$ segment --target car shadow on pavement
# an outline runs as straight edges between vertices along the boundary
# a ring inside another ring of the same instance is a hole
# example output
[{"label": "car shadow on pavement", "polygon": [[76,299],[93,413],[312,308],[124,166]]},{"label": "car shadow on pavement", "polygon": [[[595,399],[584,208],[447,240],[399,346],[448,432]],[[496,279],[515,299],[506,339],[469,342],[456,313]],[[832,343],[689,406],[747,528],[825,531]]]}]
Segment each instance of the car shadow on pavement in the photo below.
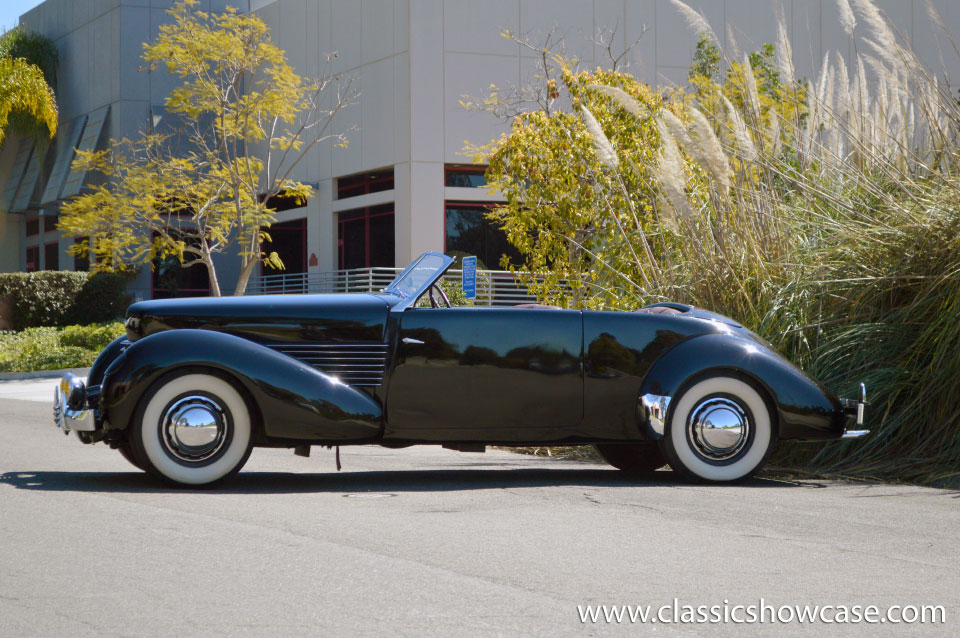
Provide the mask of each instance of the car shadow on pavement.
[{"label": "car shadow on pavement", "polygon": [[[694,485],[683,480],[673,472],[665,470],[631,477],[614,469],[578,468],[548,469],[516,468],[511,469],[437,469],[421,470],[302,473],[268,472],[243,472],[218,485],[202,490],[209,493],[242,494],[277,494],[339,492],[345,493],[382,492],[388,493],[461,491],[485,489],[559,487],[693,487],[729,490],[729,486]],[[184,488],[167,485],[141,472],[95,472],[19,471],[0,474],[0,485],[7,484],[19,489],[40,491],[136,493],[143,492],[183,492]],[[798,481],[762,478],[753,478],[734,487],[798,487],[813,488],[826,487],[825,483],[809,480]]]}]

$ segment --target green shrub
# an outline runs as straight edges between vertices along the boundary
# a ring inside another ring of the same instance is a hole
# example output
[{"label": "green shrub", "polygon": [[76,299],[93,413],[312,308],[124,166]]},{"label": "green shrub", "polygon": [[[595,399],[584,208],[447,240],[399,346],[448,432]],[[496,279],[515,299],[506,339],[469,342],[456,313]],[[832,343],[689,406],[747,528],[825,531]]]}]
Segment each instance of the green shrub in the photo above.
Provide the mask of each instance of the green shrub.
[{"label": "green shrub", "polygon": [[91,366],[99,353],[79,347],[58,347],[47,351],[35,352],[17,359],[17,371],[56,370],[68,368],[81,368]]},{"label": "green shrub", "polygon": [[[441,279],[439,285],[442,290],[447,296],[452,307],[474,306],[474,300],[467,298],[459,282]],[[430,303],[428,293],[424,293],[418,301],[416,307],[430,307]],[[437,303],[443,303],[439,295],[435,295]]]},{"label": "green shrub", "polygon": [[63,271],[41,271],[30,273],[8,273],[0,274],[0,295],[9,296],[12,302],[14,328],[18,330],[30,327],[58,325],[74,303],[88,279],[88,273]]},{"label": "green shrub", "polygon": [[111,342],[126,333],[123,323],[114,322],[100,325],[89,325],[85,326],[75,325],[64,327],[59,334],[59,343],[63,346],[68,346],[100,351]]},{"label": "green shrub", "polygon": [[71,324],[87,324],[109,322],[123,316],[127,306],[131,303],[131,297],[126,291],[127,277],[119,274],[105,273],[98,273],[90,276],[72,305],[65,314],[62,322],[58,325]]},{"label": "green shrub", "polygon": [[0,296],[10,296],[12,303],[14,329],[19,330],[31,327],[97,323],[113,320],[121,316],[129,300],[125,290],[126,280],[123,276],[114,274],[100,274],[90,275],[84,272],[56,271],[41,271],[30,273],[0,273]]},{"label": "green shrub", "polygon": [[83,367],[90,366],[105,346],[117,337],[124,333],[123,323],[115,322],[107,324],[83,326],[70,326],[60,329],[53,327],[40,327],[30,328],[17,332],[0,332],[0,372],[18,372]]}]

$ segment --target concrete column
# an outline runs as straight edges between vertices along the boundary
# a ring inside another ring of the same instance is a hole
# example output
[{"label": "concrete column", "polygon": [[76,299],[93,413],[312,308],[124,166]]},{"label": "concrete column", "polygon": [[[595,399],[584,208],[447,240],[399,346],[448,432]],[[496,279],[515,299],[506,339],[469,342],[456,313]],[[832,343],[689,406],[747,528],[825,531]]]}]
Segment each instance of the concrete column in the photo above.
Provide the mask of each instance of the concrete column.
[{"label": "concrete column", "polygon": [[440,0],[419,0],[409,4],[410,147],[410,164],[396,167],[397,196],[396,201],[397,265],[404,265],[424,251],[442,251],[444,246],[443,213],[443,200],[444,68],[443,13],[445,4]]},{"label": "concrete column", "polygon": [[[331,211],[331,206],[333,199],[332,190],[333,180],[328,178],[320,181],[316,190],[315,196],[311,198],[308,210],[308,240],[307,252],[309,272],[328,271],[339,268],[338,259],[336,220]],[[312,253],[317,256],[318,262],[316,267],[309,267],[309,260]]]}]

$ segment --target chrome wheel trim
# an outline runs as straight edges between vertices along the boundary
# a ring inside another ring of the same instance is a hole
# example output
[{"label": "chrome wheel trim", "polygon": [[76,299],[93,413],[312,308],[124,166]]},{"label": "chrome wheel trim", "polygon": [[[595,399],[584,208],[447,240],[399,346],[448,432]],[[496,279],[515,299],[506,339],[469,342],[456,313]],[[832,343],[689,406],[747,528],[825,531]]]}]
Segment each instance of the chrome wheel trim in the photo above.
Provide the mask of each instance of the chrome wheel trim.
[{"label": "chrome wheel trim", "polygon": [[186,463],[202,463],[217,455],[223,448],[228,436],[230,428],[226,410],[216,401],[210,397],[201,395],[188,395],[173,402],[162,415],[160,426],[160,441],[167,452],[175,458]]},{"label": "chrome wheel trim", "polygon": [[751,435],[751,419],[747,409],[739,403],[731,398],[719,396],[710,396],[700,400],[691,410],[687,425],[687,436],[694,451],[704,459],[715,462],[733,459],[745,450]]}]

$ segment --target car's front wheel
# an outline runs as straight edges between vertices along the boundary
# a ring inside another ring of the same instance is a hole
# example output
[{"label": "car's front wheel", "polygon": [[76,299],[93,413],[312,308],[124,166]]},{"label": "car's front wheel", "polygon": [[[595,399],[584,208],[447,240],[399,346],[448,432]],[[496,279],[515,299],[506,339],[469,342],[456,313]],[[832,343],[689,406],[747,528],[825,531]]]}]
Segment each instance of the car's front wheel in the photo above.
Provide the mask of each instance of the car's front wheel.
[{"label": "car's front wheel", "polygon": [[249,456],[253,440],[252,424],[248,406],[237,387],[224,378],[204,372],[185,371],[172,373],[161,378],[145,393],[129,433],[130,449],[137,462],[150,473],[180,485],[199,486],[212,484],[240,470]]},{"label": "car's front wheel", "polygon": [[129,441],[124,441],[117,449],[125,459],[140,470],[145,470],[134,455],[131,448]]},{"label": "car's front wheel", "polygon": [[690,479],[714,482],[730,482],[749,477],[759,470],[767,459],[775,443],[774,416],[760,389],[743,378],[728,374],[717,374],[694,382],[673,398],[666,431],[661,444],[666,459],[674,470]]}]

